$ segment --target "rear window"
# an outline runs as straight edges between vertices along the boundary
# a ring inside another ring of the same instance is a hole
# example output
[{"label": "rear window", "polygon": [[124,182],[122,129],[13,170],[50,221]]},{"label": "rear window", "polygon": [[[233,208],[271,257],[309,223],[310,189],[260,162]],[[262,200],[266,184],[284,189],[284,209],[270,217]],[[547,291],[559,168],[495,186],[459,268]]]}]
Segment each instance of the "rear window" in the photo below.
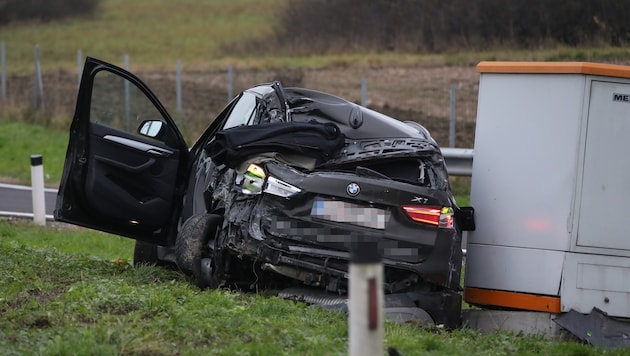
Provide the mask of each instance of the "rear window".
[{"label": "rear window", "polygon": [[227,119],[223,128],[224,129],[245,125],[250,125],[254,123],[254,121],[256,110],[255,110],[257,102],[255,95],[247,92],[244,92],[241,97],[234,106]]}]

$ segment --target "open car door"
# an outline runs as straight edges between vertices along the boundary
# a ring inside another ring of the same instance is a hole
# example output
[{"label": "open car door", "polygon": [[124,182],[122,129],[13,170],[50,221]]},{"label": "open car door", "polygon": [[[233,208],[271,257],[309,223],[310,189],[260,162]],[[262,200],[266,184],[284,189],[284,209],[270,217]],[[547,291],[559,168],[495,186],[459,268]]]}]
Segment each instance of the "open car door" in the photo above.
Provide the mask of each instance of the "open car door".
[{"label": "open car door", "polygon": [[188,151],[185,141],[167,112],[162,105],[142,81],[127,71],[107,63],[88,57],[85,64],[77,99],[76,109],[71,126],[69,143],[66,155],[63,173],[56,204],[55,219],[61,221],[163,245],[170,244],[169,237],[174,236],[187,174]]}]

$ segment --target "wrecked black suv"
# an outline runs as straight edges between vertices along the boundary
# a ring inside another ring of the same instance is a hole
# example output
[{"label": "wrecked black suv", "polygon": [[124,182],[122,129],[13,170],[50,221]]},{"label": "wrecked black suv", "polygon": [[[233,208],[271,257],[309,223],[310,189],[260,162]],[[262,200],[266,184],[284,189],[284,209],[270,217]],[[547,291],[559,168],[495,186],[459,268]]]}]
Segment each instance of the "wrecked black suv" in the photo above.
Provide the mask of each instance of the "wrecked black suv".
[{"label": "wrecked black suv", "polygon": [[458,207],[450,191],[446,167],[439,148],[426,129],[417,123],[397,120],[326,93],[299,88],[283,88],[279,82],[254,86],[233,99],[190,149],[172,119],[151,91],[134,75],[107,63],[88,57],[84,68],[55,213],[55,219],[136,239],[134,263],[172,264],[190,275],[200,287],[266,288],[280,291],[280,295],[308,301],[309,297],[332,304],[345,300],[348,289],[348,264],[352,251],[368,243],[377,244],[384,264],[385,307],[415,307],[426,311],[434,322],[454,328],[459,322],[460,310],[461,230],[471,228],[472,212]]}]

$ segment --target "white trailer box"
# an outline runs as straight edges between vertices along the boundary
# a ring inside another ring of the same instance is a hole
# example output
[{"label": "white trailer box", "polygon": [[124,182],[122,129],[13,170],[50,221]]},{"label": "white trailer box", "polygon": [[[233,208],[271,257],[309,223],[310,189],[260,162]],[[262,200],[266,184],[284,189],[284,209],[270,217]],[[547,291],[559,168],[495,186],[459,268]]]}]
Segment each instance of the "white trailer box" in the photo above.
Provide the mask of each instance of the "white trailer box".
[{"label": "white trailer box", "polygon": [[468,233],[465,285],[465,300],[470,304],[560,313],[571,309],[588,314],[594,306],[613,316],[630,317],[630,232],[626,222],[630,222],[630,67],[624,66],[577,62],[482,62],[477,66],[480,77],[471,195],[471,204],[476,210],[476,231]]}]

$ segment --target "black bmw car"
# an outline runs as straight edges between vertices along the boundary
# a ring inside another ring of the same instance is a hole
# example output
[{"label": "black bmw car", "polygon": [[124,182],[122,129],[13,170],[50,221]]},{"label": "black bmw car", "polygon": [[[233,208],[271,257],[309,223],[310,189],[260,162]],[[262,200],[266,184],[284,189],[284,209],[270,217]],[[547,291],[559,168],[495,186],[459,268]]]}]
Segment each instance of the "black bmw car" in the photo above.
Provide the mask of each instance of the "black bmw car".
[{"label": "black bmw car", "polygon": [[329,94],[301,88],[284,88],[277,82],[255,86],[233,99],[190,148],[163,106],[141,80],[125,70],[89,57],[84,67],[54,219],[136,239],[134,263],[171,264],[190,275],[200,287],[266,288],[280,291],[282,296],[308,299],[309,293],[324,293],[331,305],[344,300],[348,290],[348,265],[353,249],[376,244],[384,265],[385,306],[421,308],[437,323],[456,328],[461,317],[460,274],[462,262],[461,231],[473,228],[472,209],[459,208],[451,194],[446,168],[440,149],[427,130],[416,122],[403,122]]}]

